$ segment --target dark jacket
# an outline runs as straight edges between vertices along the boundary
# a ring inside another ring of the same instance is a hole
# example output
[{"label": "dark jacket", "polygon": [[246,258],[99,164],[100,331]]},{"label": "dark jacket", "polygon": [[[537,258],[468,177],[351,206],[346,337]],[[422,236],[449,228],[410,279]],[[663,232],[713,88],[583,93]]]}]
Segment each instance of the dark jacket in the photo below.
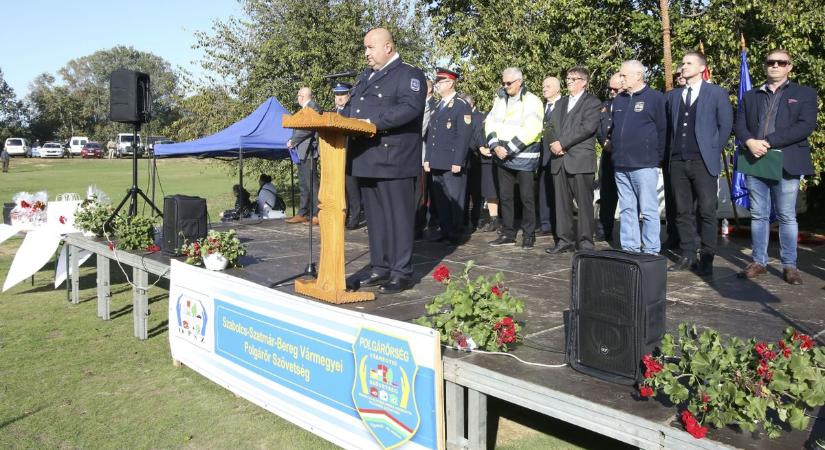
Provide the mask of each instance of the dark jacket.
[{"label": "dark jacket", "polygon": [[434,110],[430,118],[426,135],[427,143],[424,161],[429,163],[431,169],[444,170],[450,170],[452,165],[465,166],[472,136],[472,111],[469,105],[456,94],[448,104]]},{"label": "dark jacket", "polygon": [[612,112],[611,108],[612,100],[607,100],[602,103],[600,113],[600,123],[599,128],[597,131],[597,141],[604,147],[610,136],[612,125]]},{"label": "dark jacket", "polygon": [[378,133],[373,137],[355,136],[350,139],[348,153],[350,174],[358,177],[373,178],[409,178],[417,176],[421,172],[422,131],[423,115],[427,88],[424,75],[421,70],[403,62],[399,58],[388,65],[369,79],[372,69],[368,69],[358,76],[351,95],[350,106],[350,117],[368,119],[377,127]]},{"label": "dark jacket", "polygon": [[559,141],[565,153],[560,156],[550,154],[550,173],[557,174],[563,166],[566,172],[571,174],[586,173],[595,173],[596,168],[595,149],[595,137],[599,124],[599,112],[601,108],[601,102],[594,96],[584,91],[571,111],[567,112],[570,96],[565,96],[556,103],[549,122],[544,130],[543,144],[549,153],[549,146],[552,142]]},{"label": "dark jacket", "polygon": [[[297,129],[293,129],[291,139],[300,160],[305,160],[309,157],[317,158],[318,154],[317,148],[318,146],[316,132],[308,130]],[[321,112],[320,108],[314,100],[310,100],[306,107],[311,108],[317,112]]]},{"label": "dark jacket", "polygon": [[484,121],[487,115],[477,109],[473,109],[472,116],[472,138],[470,142],[470,151],[476,155],[479,161],[483,164],[492,164],[492,157],[486,157],[481,154],[479,149],[487,145],[484,129]]},{"label": "dark jacket", "polygon": [[[728,143],[733,124],[733,113],[726,89],[702,80],[697,101],[695,131],[695,135],[703,161],[709,173],[714,176],[718,176],[721,170],[721,154],[724,147]],[[676,142],[676,130],[678,129],[679,113],[684,87],[671,90],[667,95],[668,110],[668,147],[667,151],[668,161]]]},{"label": "dark jacket", "polygon": [[[814,89],[790,81],[787,86],[783,88],[782,97],[776,114],[775,131],[765,138],[773,148],[783,150],[784,170],[791,175],[810,175],[814,173],[814,169],[811,158],[811,152],[808,138],[816,127],[817,105],[817,97]],[[758,100],[757,95],[765,95],[758,92],[762,86],[749,91],[745,94],[737,110],[735,130],[736,136],[743,145],[749,139],[758,139],[759,118],[756,104]]]},{"label": "dark jacket", "polygon": [[612,121],[613,125],[612,132],[613,158],[614,166],[618,169],[650,168],[657,167],[664,158],[665,154],[667,131],[666,101],[664,94],[646,86],[641,90],[632,94],[625,92],[618,95],[613,101]]}]

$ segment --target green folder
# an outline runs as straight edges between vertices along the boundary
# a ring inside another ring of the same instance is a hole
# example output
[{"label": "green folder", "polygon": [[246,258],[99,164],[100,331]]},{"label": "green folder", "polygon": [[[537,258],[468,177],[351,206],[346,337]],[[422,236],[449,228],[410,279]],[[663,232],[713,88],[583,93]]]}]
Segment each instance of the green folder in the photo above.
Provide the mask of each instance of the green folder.
[{"label": "green folder", "polygon": [[749,175],[778,181],[783,178],[783,157],[782,150],[776,149],[770,149],[766,154],[761,157],[757,158],[748,149],[744,148],[738,153],[737,164],[737,171]]}]

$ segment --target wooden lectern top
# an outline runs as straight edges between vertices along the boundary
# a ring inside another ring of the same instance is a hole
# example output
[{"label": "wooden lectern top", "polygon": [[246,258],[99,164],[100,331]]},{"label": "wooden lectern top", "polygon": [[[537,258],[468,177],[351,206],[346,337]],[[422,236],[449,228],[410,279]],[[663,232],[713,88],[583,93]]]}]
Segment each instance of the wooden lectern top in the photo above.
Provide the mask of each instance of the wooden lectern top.
[{"label": "wooden lectern top", "polygon": [[316,131],[329,130],[339,130],[348,134],[366,134],[371,136],[376,134],[377,129],[374,124],[358,119],[348,118],[333,112],[325,112],[320,114],[311,108],[305,107],[293,115],[286,115],[282,116],[282,126],[285,128],[292,128],[312,130]]}]

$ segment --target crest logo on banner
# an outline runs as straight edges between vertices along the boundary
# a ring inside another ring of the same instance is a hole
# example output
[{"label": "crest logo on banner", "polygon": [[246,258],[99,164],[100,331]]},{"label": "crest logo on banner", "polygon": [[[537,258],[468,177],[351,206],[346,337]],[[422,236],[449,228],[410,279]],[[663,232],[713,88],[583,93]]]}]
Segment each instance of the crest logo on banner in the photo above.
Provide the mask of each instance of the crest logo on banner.
[{"label": "crest logo on banner", "polygon": [[414,389],[418,366],[414,360],[409,343],[405,340],[370,329],[361,328],[357,334],[353,346],[356,370],[353,388],[353,401],[364,424],[370,432],[384,449],[391,449],[399,446],[412,438],[420,425],[420,417],[415,397]]},{"label": "crest logo on banner", "polygon": [[185,339],[198,346],[211,351],[211,336],[207,336],[208,327],[212,325],[210,322],[211,318],[209,312],[202,301],[186,293],[182,293],[177,297],[175,311],[176,311],[177,327],[176,332],[177,336]]}]

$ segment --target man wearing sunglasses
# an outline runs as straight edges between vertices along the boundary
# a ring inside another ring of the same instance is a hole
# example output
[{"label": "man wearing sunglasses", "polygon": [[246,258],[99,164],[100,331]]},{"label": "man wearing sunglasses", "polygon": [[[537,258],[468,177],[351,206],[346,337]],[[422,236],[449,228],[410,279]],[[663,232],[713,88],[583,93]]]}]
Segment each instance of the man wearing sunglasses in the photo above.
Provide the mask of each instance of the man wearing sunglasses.
[{"label": "man wearing sunglasses", "polygon": [[498,176],[503,224],[501,234],[496,240],[490,242],[491,246],[515,245],[515,239],[517,231],[514,227],[515,210],[514,187],[518,181],[522,211],[523,249],[530,249],[534,246],[536,217],[535,210],[535,190],[533,174],[540,162],[540,143],[542,128],[543,105],[540,99],[523,87],[523,76],[520,69],[512,67],[502,71],[502,87],[499,91],[485,122],[485,130],[488,147],[492,152]]},{"label": "man wearing sunglasses", "polygon": [[776,179],[751,175],[746,176],[750,202],[752,247],[753,261],[738,275],[742,278],[753,279],[765,274],[768,261],[767,248],[769,239],[771,202],[776,212],[779,222],[780,258],[783,268],[783,279],[790,284],[799,285],[803,282],[797,267],[797,244],[798,228],[795,208],[801,176],[814,174],[808,138],[815,129],[817,110],[816,90],[790,81],[789,75],[793,67],[791,55],[784,49],[775,49],[768,54],[765,63],[767,79],[764,84],[749,91],[744,95],[737,111],[735,127],[735,134],[755,160],[762,158],[769,152],[781,150],[781,158],[767,159],[782,165],[782,175]]}]

